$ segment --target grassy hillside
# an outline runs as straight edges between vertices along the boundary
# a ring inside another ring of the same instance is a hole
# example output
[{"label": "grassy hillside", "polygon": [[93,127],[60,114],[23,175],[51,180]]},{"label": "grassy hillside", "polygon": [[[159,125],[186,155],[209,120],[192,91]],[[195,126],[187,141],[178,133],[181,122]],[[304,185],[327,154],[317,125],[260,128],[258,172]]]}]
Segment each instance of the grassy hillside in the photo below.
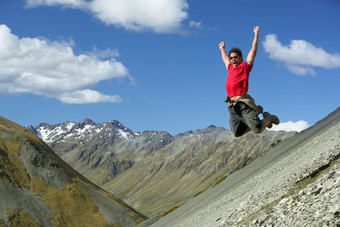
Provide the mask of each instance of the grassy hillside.
[{"label": "grassy hillside", "polygon": [[[144,220],[146,217],[138,213],[119,199],[100,189],[74,170],[57,156],[44,142],[21,126],[0,116],[0,190],[1,194],[0,201],[0,225],[21,226],[99,226],[132,226]],[[97,198],[93,198],[87,191],[91,188],[94,189],[104,197],[106,203],[111,203],[111,207],[115,207],[117,210],[106,211],[103,204],[99,204]],[[126,211],[123,217],[116,217],[114,213],[118,210],[120,213],[122,209]],[[35,201],[30,201],[32,197]]]}]

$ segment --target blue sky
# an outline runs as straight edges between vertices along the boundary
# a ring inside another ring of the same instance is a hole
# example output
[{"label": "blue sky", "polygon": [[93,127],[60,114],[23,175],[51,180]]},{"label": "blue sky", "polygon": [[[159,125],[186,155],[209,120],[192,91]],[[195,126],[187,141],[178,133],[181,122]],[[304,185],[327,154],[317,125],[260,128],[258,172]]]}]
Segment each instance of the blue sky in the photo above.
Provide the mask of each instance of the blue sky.
[{"label": "blue sky", "polygon": [[1,115],[24,126],[36,126],[43,122],[54,124],[70,121],[78,122],[88,117],[98,123],[117,120],[135,132],[147,130],[167,131],[173,135],[190,130],[200,129],[213,125],[229,129],[227,105],[223,102],[226,96],[225,85],[227,74],[218,46],[220,41],[225,41],[227,50],[235,46],[240,48],[246,57],[251,47],[254,26],[260,26],[259,50],[250,77],[249,94],[270,113],[278,115],[282,123],[276,130],[300,130],[317,122],[339,107],[340,87],[340,0],[292,0],[282,1],[264,0],[260,1],[248,0],[239,1],[217,0],[210,1],[202,0],[189,1],[183,0],[0,0],[0,89]]}]

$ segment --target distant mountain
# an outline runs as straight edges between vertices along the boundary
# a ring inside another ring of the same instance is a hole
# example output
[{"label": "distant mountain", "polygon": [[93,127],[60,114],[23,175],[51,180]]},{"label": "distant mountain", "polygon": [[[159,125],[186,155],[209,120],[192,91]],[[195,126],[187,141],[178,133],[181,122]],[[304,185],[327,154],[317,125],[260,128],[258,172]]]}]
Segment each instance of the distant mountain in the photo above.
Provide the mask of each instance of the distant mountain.
[{"label": "distant mountain", "polygon": [[144,158],[144,156],[157,150],[172,142],[173,138],[169,133],[165,132],[146,131],[142,133],[134,133],[116,120],[105,123],[96,124],[91,119],[86,119],[78,123],[66,122],[61,124],[53,125],[43,123],[34,128],[30,127],[31,131],[35,132],[61,157],[72,166],[88,177],[97,184],[101,185],[111,180],[124,171],[130,168],[136,161]]},{"label": "distant mountain", "polygon": [[[41,139],[24,128],[0,116],[0,226],[135,226],[147,218],[137,212],[126,204],[121,200],[92,183],[72,168],[53,152],[49,146],[44,143]],[[61,130],[67,130],[63,126],[60,126]],[[89,125],[89,122],[83,122],[84,125]],[[49,124],[43,127],[51,127]]]},{"label": "distant mountain", "polygon": [[135,133],[117,121],[97,124],[88,118],[78,123],[68,122],[55,125],[43,123],[36,127],[30,127],[30,130],[36,133],[65,161],[85,176],[106,190],[118,196],[130,205],[149,216],[153,216],[166,211],[187,201],[197,194],[209,187],[225,176],[249,163],[257,157],[264,154],[283,140],[297,133],[275,132],[267,131],[259,135],[250,133],[240,138],[234,138],[231,132],[223,128],[212,126],[202,130],[190,131],[173,136],[163,131],[147,131],[140,133]]}]

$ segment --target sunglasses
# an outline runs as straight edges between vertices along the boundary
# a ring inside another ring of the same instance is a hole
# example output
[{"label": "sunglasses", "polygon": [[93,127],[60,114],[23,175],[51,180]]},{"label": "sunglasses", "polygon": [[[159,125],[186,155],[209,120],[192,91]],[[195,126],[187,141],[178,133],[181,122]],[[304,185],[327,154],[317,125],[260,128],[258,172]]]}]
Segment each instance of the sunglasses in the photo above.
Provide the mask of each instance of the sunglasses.
[{"label": "sunglasses", "polygon": [[240,56],[234,56],[229,58],[232,60],[234,57],[236,59]]}]

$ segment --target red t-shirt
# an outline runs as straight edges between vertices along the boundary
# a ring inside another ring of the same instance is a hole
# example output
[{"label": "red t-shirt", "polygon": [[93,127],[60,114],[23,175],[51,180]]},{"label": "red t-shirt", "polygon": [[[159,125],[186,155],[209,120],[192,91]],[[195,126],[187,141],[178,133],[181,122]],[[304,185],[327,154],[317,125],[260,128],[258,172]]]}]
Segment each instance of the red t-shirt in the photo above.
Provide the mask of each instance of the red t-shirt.
[{"label": "red t-shirt", "polygon": [[231,97],[242,95],[243,95],[248,92],[249,78],[250,71],[252,70],[253,65],[248,65],[245,60],[245,62],[243,62],[235,68],[234,68],[232,64],[228,64],[228,75],[226,84],[226,88],[228,96]]}]

